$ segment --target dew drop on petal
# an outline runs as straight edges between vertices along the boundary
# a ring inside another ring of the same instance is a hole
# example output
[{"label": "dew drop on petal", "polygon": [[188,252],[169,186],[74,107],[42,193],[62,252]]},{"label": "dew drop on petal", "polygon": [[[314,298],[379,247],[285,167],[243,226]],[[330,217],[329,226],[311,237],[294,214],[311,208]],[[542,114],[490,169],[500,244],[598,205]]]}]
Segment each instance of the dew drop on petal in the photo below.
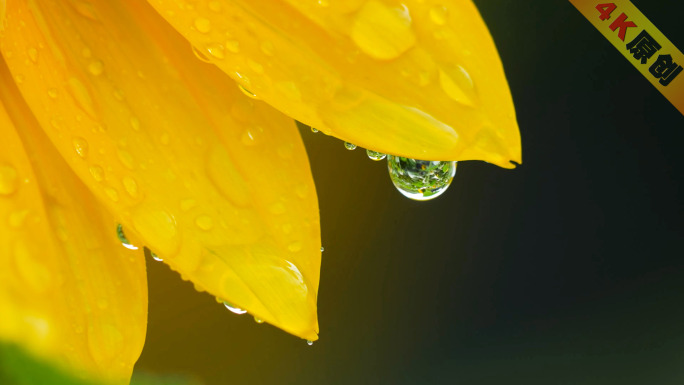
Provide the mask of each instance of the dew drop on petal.
[{"label": "dew drop on petal", "polygon": [[147,247],[144,247],[144,253],[146,257],[149,257],[153,259],[158,262],[162,262],[163,260],[163,259],[159,257]]},{"label": "dew drop on petal", "polygon": [[249,97],[253,99],[258,99],[257,95],[256,95],[243,86],[239,84],[238,83],[238,87],[242,93]]},{"label": "dew drop on petal", "polygon": [[208,231],[212,229],[214,225],[212,217],[211,217],[207,215],[200,215],[200,216],[196,218],[195,223],[197,227],[203,230]]},{"label": "dew drop on petal", "polygon": [[255,316],[254,319],[254,321],[259,324],[261,324],[265,322],[261,319]]},{"label": "dew drop on petal", "polygon": [[217,59],[221,60],[225,57],[224,53],[224,49],[223,45],[219,44],[209,44],[211,45],[207,46],[207,50],[211,56],[212,56]]},{"label": "dew drop on petal", "polygon": [[306,341],[307,345],[312,346],[314,342],[310,340],[308,340]]},{"label": "dew drop on petal", "polygon": [[314,133],[318,133],[320,131],[315,128],[311,127],[311,131]]},{"label": "dew drop on petal", "polygon": [[358,147],[356,145],[348,142],[344,142],[344,145],[347,150],[354,150]]},{"label": "dew drop on petal", "polygon": [[122,179],[122,183],[127,193],[133,198],[137,198],[138,194],[138,189],[137,182],[133,179],[129,177],[125,177]]},{"label": "dew drop on petal", "polygon": [[29,57],[32,62],[35,63],[37,62],[38,55],[38,51],[36,50],[37,49],[32,47],[27,50],[27,52]]},{"label": "dew drop on petal", "polygon": [[247,311],[238,307],[235,306],[225,301],[223,301],[224,306],[229,310],[232,312],[236,314],[243,314],[247,313]]},{"label": "dew drop on petal", "polygon": [[429,12],[430,17],[433,23],[439,25],[443,25],[447,23],[448,9],[444,6],[440,5],[436,5],[431,8]]},{"label": "dew drop on petal", "polygon": [[117,224],[116,232],[119,240],[122,244],[122,245],[128,249],[133,250],[138,250],[138,247],[132,245],[125,235],[122,224]]},{"label": "dew drop on petal", "polygon": [[77,137],[73,139],[72,143],[76,152],[81,158],[85,158],[87,156],[89,147],[88,142],[84,139],[80,137]]},{"label": "dew drop on petal", "polygon": [[18,178],[16,169],[12,166],[5,164],[0,164],[0,195],[9,195],[13,193],[17,190],[18,186]]},{"label": "dew drop on petal", "polygon": [[117,203],[119,199],[119,195],[117,190],[113,188],[109,187],[106,187],[104,190],[105,194],[113,201]]},{"label": "dew drop on petal", "polygon": [[88,70],[93,76],[97,76],[101,75],[104,71],[104,63],[100,60],[93,60],[88,66]]},{"label": "dew drop on petal", "polygon": [[378,161],[382,160],[386,158],[386,154],[379,152],[378,152],[371,150],[366,150],[368,156],[371,160]]},{"label": "dew drop on petal", "polygon": [[201,51],[196,47],[193,45],[192,44],[191,48],[194,55],[201,61],[207,63],[211,63],[211,62],[207,56]]},{"label": "dew drop on petal", "polygon": [[324,247],[321,247],[320,250],[322,252],[324,252]]},{"label": "dew drop on petal", "polygon": [[371,0],[364,3],[363,7],[359,10],[351,27],[350,36],[362,52],[375,59],[382,60],[394,59],[413,47],[416,41],[416,37],[412,29],[412,21],[407,7],[397,8],[391,7],[379,1]]},{"label": "dew drop on petal", "polygon": [[92,166],[88,169],[92,177],[98,182],[100,182],[104,180],[104,171],[102,167],[95,165],[96,166]]},{"label": "dew drop on petal", "polygon": [[235,40],[227,40],[225,44],[226,49],[231,52],[236,54],[239,53],[239,42]]},{"label": "dew drop on petal", "polygon": [[401,194],[411,199],[420,201],[431,200],[444,193],[447,189],[456,173],[456,161],[431,161],[419,160],[388,155],[388,168],[392,182]]},{"label": "dew drop on petal", "polygon": [[194,20],[194,25],[198,32],[203,33],[207,33],[211,31],[211,21],[208,19],[203,17],[199,17]]},{"label": "dew drop on petal", "polygon": [[208,8],[214,12],[221,12],[222,9],[221,2],[217,0],[213,0],[208,3]]}]

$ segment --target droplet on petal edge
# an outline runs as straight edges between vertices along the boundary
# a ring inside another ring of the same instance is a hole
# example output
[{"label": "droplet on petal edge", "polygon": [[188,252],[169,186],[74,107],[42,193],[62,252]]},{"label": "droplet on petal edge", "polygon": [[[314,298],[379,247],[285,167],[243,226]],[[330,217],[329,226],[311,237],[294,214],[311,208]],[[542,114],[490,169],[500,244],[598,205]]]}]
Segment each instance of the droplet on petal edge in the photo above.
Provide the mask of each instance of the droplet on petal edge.
[{"label": "droplet on petal edge", "polygon": [[312,346],[314,342],[311,340],[306,340],[307,345]]},{"label": "droplet on petal edge", "polygon": [[348,142],[345,142],[344,145],[347,150],[354,150],[358,147],[356,145]]},{"label": "droplet on petal edge", "polygon": [[366,150],[368,156],[371,160],[378,161],[382,160],[386,158],[386,154],[379,152],[378,152],[371,150]]},{"label": "droplet on petal edge", "polygon": [[239,315],[247,313],[247,311],[245,310],[235,306],[225,301],[223,301],[224,306],[229,310],[234,313]]},{"label": "droplet on petal edge", "polygon": [[394,185],[401,194],[413,200],[424,201],[433,199],[444,193],[447,189],[455,176],[457,163],[454,161],[431,161],[421,160],[399,157],[388,155],[387,160],[390,177]]},{"label": "droplet on petal edge", "polygon": [[121,224],[117,224],[117,228],[116,231],[119,241],[121,241],[122,245],[128,249],[133,250],[138,250],[138,247],[135,246],[130,243],[126,237],[123,228]]},{"label": "droplet on petal edge", "polygon": [[146,257],[149,257],[153,259],[158,262],[163,262],[163,259],[159,257],[147,247],[144,247],[144,253]]}]

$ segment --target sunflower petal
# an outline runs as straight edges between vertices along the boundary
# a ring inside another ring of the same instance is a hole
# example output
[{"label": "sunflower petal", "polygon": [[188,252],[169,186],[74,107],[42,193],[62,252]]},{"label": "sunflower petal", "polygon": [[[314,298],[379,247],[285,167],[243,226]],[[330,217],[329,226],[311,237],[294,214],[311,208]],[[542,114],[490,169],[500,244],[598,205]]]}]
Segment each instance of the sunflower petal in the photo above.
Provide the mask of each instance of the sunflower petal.
[{"label": "sunflower petal", "polygon": [[3,139],[0,150],[0,245],[0,339],[16,342],[84,377],[94,376],[118,383],[127,383],[143,346],[146,331],[147,299],[145,262],[141,253],[135,256],[121,247],[112,230],[115,223],[101,208],[89,191],[72,172],[44,135],[19,94],[4,62],[0,59],[0,135]]},{"label": "sunflower petal", "polygon": [[[199,61],[192,55],[190,46],[146,3],[134,0],[90,3],[74,0],[61,2],[16,1],[8,4],[8,22],[0,47],[15,78],[21,76],[20,89],[44,130],[75,172],[101,201],[120,217],[126,233],[136,236],[175,270],[198,287],[300,337],[312,340],[317,338],[316,302],[320,263],[320,233],[316,194],[304,148],[294,122],[266,105],[244,96],[234,83],[213,66]],[[38,52],[33,61],[31,48]]]},{"label": "sunflower petal", "polygon": [[292,117],[338,138],[378,151],[414,158],[436,160],[457,160],[480,159],[508,168],[514,167],[509,161],[521,162],[520,138],[510,93],[496,49],[485,25],[471,0],[449,0],[437,2],[418,0],[224,0],[148,0],[173,26],[221,69],[260,98]]}]

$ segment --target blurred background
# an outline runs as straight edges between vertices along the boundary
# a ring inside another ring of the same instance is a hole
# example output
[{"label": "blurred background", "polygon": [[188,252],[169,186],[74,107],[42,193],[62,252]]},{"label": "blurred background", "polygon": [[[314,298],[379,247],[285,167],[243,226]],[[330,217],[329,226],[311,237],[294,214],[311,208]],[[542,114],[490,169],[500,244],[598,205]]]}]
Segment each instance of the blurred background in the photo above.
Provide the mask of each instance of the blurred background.
[{"label": "blurred background", "polygon": [[[453,184],[444,195],[431,202],[412,202],[396,192],[388,176],[386,162],[369,161],[363,149],[347,151],[340,140],[302,130],[320,200],[323,255],[318,305],[321,339],[312,346],[269,325],[256,323],[250,315],[234,315],[208,295],[198,293],[163,264],[148,261],[150,295],[148,337],[136,373],[175,373],[212,384],[684,384],[684,229],[683,222],[684,117],[567,1],[475,0],[498,46],[515,102],[523,145],[523,165],[510,172],[482,162],[460,162]],[[670,0],[631,1],[682,51],[684,47],[684,3]]]}]

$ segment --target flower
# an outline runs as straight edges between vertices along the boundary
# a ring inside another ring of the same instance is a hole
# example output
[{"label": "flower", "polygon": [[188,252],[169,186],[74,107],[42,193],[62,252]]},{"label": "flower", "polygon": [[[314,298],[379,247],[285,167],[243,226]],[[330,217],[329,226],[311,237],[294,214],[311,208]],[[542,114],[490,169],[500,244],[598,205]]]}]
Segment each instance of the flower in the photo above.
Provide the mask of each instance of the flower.
[{"label": "flower", "polygon": [[115,236],[116,225],[121,223],[132,245],[146,246],[197,288],[249,311],[252,315],[304,339],[317,340],[316,302],[320,264],[320,227],[316,194],[306,154],[292,117],[339,138],[378,151],[412,158],[442,160],[483,159],[507,168],[520,161],[520,141],[509,91],[492,41],[472,2],[455,0],[446,7],[422,4],[398,5],[377,1],[185,1],[139,0],[42,2],[18,0],[0,4],[0,129],[4,140],[0,147],[0,272],[0,339],[14,341],[77,372],[126,383],[144,343],[147,300],[144,261],[140,253],[123,248]]}]

